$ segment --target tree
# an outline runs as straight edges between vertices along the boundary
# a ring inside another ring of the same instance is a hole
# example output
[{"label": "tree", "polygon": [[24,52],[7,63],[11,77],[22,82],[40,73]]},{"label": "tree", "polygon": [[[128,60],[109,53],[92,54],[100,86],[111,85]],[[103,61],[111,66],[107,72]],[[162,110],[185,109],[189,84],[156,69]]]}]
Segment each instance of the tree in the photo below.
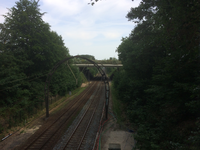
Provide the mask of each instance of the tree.
[{"label": "tree", "polygon": [[[69,51],[67,47],[65,47],[62,37],[55,32],[50,30],[50,25],[42,20],[43,13],[40,12],[38,1],[32,0],[21,0],[15,3],[17,4],[10,9],[8,13],[4,15],[5,19],[4,23],[0,25],[0,96],[2,97],[0,103],[1,106],[0,113],[5,114],[3,119],[8,120],[9,127],[15,124],[24,120],[28,116],[34,114],[34,110],[40,108],[44,101],[44,87],[48,73],[57,62],[69,56]],[[70,70],[67,66],[71,64],[71,60],[67,64],[63,64],[55,74],[52,79],[53,85],[50,85],[50,91],[54,96],[57,95],[64,96],[67,92],[79,87],[82,82],[78,76],[79,72],[77,68],[72,66]],[[77,82],[72,75],[71,70],[73,70],[73,72],[78,79]]]},{"label": "tree", "polygon": [[[200,113],[198,109],[200,105],[199,100],[200,96],[199,85],[200,85],[199,74],[200,69],[199,62],[199,43],[200,39],[199,30],[199,25],[200,21],[199,16],[200,4],[197,0],[189,1],[184,1],[178,0],[174,1],[168,0],[159,1],[155,0],[143,0],[138,7],[131,9],[127,16],[129,20],[138,23],[136,28],[131,33],[129,37],[122,39],[122,42],[117,49],[119,57],[123,64],[125,72],[123,76],[128,76],[129,80],[128,85],[119,84],[115,87],[121,91],[121,100],[127,104],[127,113],[131,121],[137,125],[137,134],[136,138],[139,149],[182,149],[187,149],[198,148],[196,135],[192,135],[191,131],[199,135],[198,126],[193,124],[198,123],[198,117]],[[119,83],[125,78],[121,77],[113,80],[120,79]],[[188,141],[189,136],[194,139]]]},{"label": "tree", "polygon": [[[11,101],[17,101],[24,97],[28,97],[29,100],[33,101],[37,101],[38,97],[42,98],[44,94],[43,92],[44,84],[48,71],[59,61],[70,55],[69,54],[69,50],[65,46],[62,37],[55,32],[50,30],[50,25],[42,20],[43,13],[41,13],[39,8],[38,1],[32,0],[21,0],[17,2],[16,1],[16,5],[10,9],[8,13],[4,15],[5,19],[4,23],[0,25],[0,58],[2,56],[0,69],[2,70],[0,74],[1,78],[1,88],[3,92],[0,93],[4,96],[4,101],[5,105],[11,98]],[[70,74],[70,72],[61,71],[60,76],[59,74],[56,76],[61,78],[66,74]],[[6,90],[8,85],[8,88],[13,87],[12,90]],[[61,83],[57,83],[59,88]]]}]

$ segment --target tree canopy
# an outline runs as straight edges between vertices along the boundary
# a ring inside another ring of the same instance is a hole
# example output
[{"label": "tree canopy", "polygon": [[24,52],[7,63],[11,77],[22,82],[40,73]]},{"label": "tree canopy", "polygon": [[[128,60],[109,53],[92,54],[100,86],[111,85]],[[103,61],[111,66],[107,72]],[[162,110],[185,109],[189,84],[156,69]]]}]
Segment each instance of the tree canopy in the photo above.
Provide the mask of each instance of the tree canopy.
[{"label": "tree canopy", "polygon": [[[39,101],[43,101],[44,95],[44,86],[46,79],[46,77],[51,68],[59,61],[70,55],[68,49],[65,45],[61,36],[56,33],[55,31],[51,31],[49,24],[43,21],[42,16],[46,13],[41,13],[39,8],[38,1],[34,0],[18,0],[12,8],[10,8],[8,13],[4,15],[5,19],[4,23],[0,25],[0,94],[2,98],[0,102],[1,106],[5,106],[10,107],[16,104],[23,104],[24,105],[30,102],[36,103]],[[52,80],[51,90],[50,92],[54,95],[65,95],[69,91],[79,86],[81,81],[77,83],[67,65],[63,64],[58,70]],[[78,79],[78,71],[76,67],[71,66],[71,68]]]},{"label": "tree canopy", "polygon": [[187,1],[178,0],[174,1],[170,0],[164,0],[160,1],[154,0],[142,0],[139,6],[135,8],[131,8],[126,17],[137,24],[128,37],[124,37],[117,49],[118,55],[124,66],[124,70],[115,75],[114,85],[116,90],[120,93],[119,97],[127,106],[127,114],[131,122],[135,123],[137,127],[137,133],[136,137],[137,143],[137,148],[141,149],[199,149],[199,145],[197,141],[200,139],[200,133],[199,129],[200,125],[200,113],[199,109],[200,105],[200,86],[200,49],[199,45],[200,37],[200,3],[196,0],[185,0]]}]

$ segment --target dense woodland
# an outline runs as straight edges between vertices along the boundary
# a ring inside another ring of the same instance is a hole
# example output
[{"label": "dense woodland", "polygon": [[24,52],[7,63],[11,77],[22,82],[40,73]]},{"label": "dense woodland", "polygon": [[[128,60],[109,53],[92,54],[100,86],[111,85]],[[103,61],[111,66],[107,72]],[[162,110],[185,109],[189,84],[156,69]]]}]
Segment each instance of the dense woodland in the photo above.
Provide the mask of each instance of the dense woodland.
[{"label": "dense woodland", "polygon": [[142,0],[139,6],[130,10],[127,15],[128,20],[137,23],[137,26],[133,29],[128,37],[124,37],[117,49],[119,57],[123,64],[124,69],[115,74],[114,79],[114,87],[119,98],[125,105],[125,110],[130,122],[134,124],[135,128],[135,138],[137,141],[137,147],[141,150],[200,150],[200,0]]},{"label": "dense woodland", "polygon": [[[68,48],[64,45],[62,37],[50,29],[50,25],[42,20],[43,13],[40,12],[38,1],[32,0],[21,0],[16,3],[14,7],[10,8],[8,13],[4,15],[5,19],[4,23],[0,25],[0,98],[1,96],[0,105],[0,112],[1,116],[0,120],[0,133],[3,129],[3,125],[4,127],[7,120],[11,126],[17,119],[24,120],[27,116],[27,114],[32,114],[34,109],[39,108],[44,104],[44,87],[47,76],[51,68],[58,62],[66,57],[70,56]],[[53,75],[50,87],[50,95],[54,96],[58,95],[63,96],[70,91],[80,86],[81,82],[79,70],[71,65],[72,60],[61,65]],[[71,71],[72,70],[77,79],[77,83]]]}]

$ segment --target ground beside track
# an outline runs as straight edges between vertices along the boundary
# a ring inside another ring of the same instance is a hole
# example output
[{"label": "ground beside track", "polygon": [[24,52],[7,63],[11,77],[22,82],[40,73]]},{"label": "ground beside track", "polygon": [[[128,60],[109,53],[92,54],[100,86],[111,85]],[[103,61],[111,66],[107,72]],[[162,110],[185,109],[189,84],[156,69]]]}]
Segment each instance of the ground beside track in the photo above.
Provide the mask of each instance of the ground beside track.
[{"label": "ground beside track", "polygon": [[120,145],[121,150],[132,150],[136,142],[133,137],[133,134],[130,130],[134,132],[134,130],[129,123],[130,122],[125,122],[118,124],[116,118],[112,115],[114,114],[113,112],[112,97],[110,97],[109,105],[109,109],[108,120],[105,120],[105,119],[101,122],[105,122],[103,126],[103,129],[101,133],[101,140],[98,141],[99,146],[100,145],[98,150],[108,150],[108,148],[116,148]]},{"label": "ground beside track", "polygon": [[[21,144],[22,143],[26,140],[40,128],[45,121],[45,115],[42,115],[38,117],[33,120],[29,125],[24,127],[20,127],[21,129],[14,134],[13,134],[5,140],[0,142],[0,150],[10,150],[15,148],[16,146]],[[63,101],[54,108],[50,110],[50,113],[55,111],[55,112],[59,110],[61,109],[59,108],[63,106],[61,105],[66,102],[64,101]],[[86,87],[88,84],[89,83],[84,83],[83,82],[82,87]],[[13,133],[12,131],[11,133]]]},{"label": "ground beside track", "polygon": [[[120,144],[121,148],[121,150],[131,150],[134,144],[134,140],[131,133],[129,132],[125,129],[121,127],[111,115],[109,115],[109,117],[110,119],[106,122],[101,135],[101,142],[100,144],[101,150],[108,150],[109,146],[113,144]],[[28,128],[23,128],[14,135],[13,135],[6,140],[2,142],[0,142],[0,149],[3,150],[8,150],[12,149],[17,145],[22,142],[36,132],[39,127],[45,122],[44,120],[45,116],[41,116],[33,121],[29,126]],[[110,101],[110,110],[112,110],[112,98]]]}]

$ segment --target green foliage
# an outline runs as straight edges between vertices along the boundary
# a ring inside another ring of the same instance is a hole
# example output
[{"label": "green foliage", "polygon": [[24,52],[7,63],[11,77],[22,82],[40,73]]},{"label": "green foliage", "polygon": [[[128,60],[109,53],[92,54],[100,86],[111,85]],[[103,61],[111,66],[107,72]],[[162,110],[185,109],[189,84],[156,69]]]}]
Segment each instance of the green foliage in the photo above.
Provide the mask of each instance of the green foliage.
[{"label": "green foliage", "polygon": [[86,64],[91,63],[87,61],[89,60],[85,60],[88,59],[94,61],[95,61],[95,57],[91,55],[78,55],[85,58],[87,59],[77,58],[74,58],[73,61],[74,64]]},{"label": "green foliage", "polygon": [[80,76],[82,83],[88,82],[87,81],[87,80],[85,76],[81,71],[79,75]]},{"label": "green foliage", "polygon": [[[5,16],[5,22],[0,25],[0,92],[1,100],[0,102],[1,108],[8,108],[9,119],[5,116],[10,126],[18,123],[27,117],[26,114],[30,116],[38,110],[36,109],[42,108],[44,101],[44,88],[47,76],[49,71],[56,63],[65,58],[70,56],[68,48],[64,44],[62,37],[55,32],[50,30],[50,25],[42,20],[42,16],[46,13],[41,13],[39,8],[38,1],[32,0],[21,0],[16,2],[15,6],[9,9],[9,11]],[[80,86],[82,82],[81,77],[78,77],[79,72],[78,68],[70,65],[71,61],[68,62],[71,67],[70,71],[67,64],[62,64],[53,76],[49,91],[54,95],[64,95],[70,91]],[[72,75],[71,70],[77,77],[77,82]],[[1,112],[3,115],[3,110]]]},{"label": "green foliage", "polygon": [[91,55],[78,55],[80,56],[91,60],[95,60],[95,57]]},{"label": "green foliage", "polygon": [[[87,59],[77,58],[76,57],[73,61],[74,64],[89,64],[92,63],[87,60],[86,59],[92,60],[92,61],[96,62],[95,57],[91,55],[78,55]],[[98,69],[95,67],[89,67],[87,68],[83,67],[79,69],[85,73],[85,77],[86,76],[89,76],[87,75],[86,74],[88,74],[88,71],[85,70],[89,70],[91,78],[92,77],[96,76],[97,72],[98,74]]]},{"label": "green foliage", "polygon": [[[129,37],[122,38],[122,42],[117,49],[119,55],[119,59],[122,61],[124,70],[116,73],[114,77],[114,88],[118,91],[120,100],[127,105],[127,113],[131,122],[135,123],[138,128],[136,137],[137,143],[137,148],[142,149],[190,149],[199,149],[199,145],[192,143],[199,137],[198,126],[194,124],[199,120],[198,118],[200,114],[199,108],[200,104],[199,97],[200,89],[199,70],[200,66],[199,47],[200,34],[199,36],[199,18],[193,14],[200,14],[200,4],[196,1],[171,1],[165,0],[161,1],[151,0],[143,0],[137,8],[132,8],[126,17],[132,21],[138,23],[136,27],[131,33]],[[194,141],[189,141],[188,137],[195,137]]]},{"label": "green foliage", "polygon": [[106,73],[108,76],[109,77],[111,77],[117,69],[117,67],[107,67],[106,69],[105,67]]},{"label": "green foliage", "polygon": [[[72,73],[71,71],[68,67],[67,65],[63,64],[53,76],[52,79],[52,83],[50,88],[51,90],[53,95],[57,95],[58,94],[62,96],[63,96],[69,91],[71,91],[80,86],[82,82],[81,76],[79,76],[79,73],[78,68],[74,67],[75,66],[70,66],[71,70],[72,68]],[[74,73],[75,77],[73,75]]]},{"label": "green foliage", "polygon": [[87,69],[89,69],[89,71],[93,77],[97,75],[98,71],[99,70],[95,67],[91,67]]},{"label": "green foliage", "polygon": [[109,59],[98,60],[94,61],[98,64],[121,64],[121,61],[120,61],[114,57],[110,57]]}]

